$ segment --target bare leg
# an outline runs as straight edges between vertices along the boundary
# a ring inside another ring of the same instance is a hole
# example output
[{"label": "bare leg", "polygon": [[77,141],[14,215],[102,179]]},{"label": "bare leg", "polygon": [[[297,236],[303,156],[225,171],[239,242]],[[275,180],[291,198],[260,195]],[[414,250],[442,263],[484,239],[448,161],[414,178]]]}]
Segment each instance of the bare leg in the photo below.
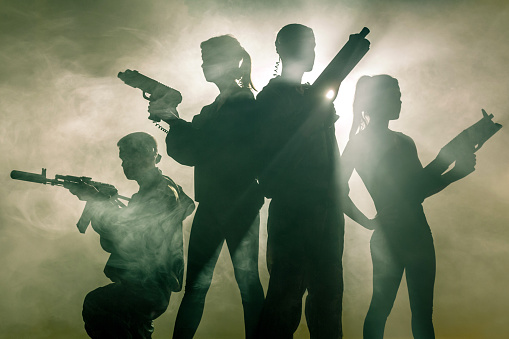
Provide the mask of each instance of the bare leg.
[{"label": "bare leg", "polygon": [[436,265],[435,256],[432,239],[424,244],[413,251],[417,258],[412,257],[406,268],[406,276],[412,315],[412,331],[415,339],[435,339],[434,329],[432,320],[433,304],[434,285],[436,270]]},{"label": "bare leg", "polygon": [[373,267],[373,294],[370,306],[364,322],[363,335],[363,339],[382,339],[384,334],[385,325],[388,317],[392,309],[403,274],[404,268],[396,259],[384,235],[380,230],[374,232],[371,241],[371,252]]}]

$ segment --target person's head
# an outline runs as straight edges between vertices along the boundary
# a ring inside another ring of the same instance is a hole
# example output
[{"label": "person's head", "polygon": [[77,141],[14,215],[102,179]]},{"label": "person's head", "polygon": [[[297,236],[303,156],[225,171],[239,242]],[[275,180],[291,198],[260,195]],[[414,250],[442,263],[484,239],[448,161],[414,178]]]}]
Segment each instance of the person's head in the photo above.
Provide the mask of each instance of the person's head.
[{"label": "person's head", "polygon": [[232,36],[228,35],[223,35],[211,38],[201,43],[202,61],[202,67],[204,75],[207,81],[215,83],[222,82],[231,82],[238,81],[240,87],[254,89],[251,78],[251,60],[250,56],[240,44],[238,40]]},{"label": "person's head", "polygon": [[310,72],[313,68],[315,57],[315,46],[316,46],[314,34],[312,29],[306,26],[299,24],[290,24],[285,26],[278,32],[275,43],[277,53],[278,53],[284,66],[288,64],[299,65],[304,72]]},{"label": "person's head", "polygon": [[353,121],[350,136],[355,135],[357,131],[365,128],[370,121],[377,120],[386,121],[395,120],[399,118],[401,107],[401,93],[397,79],[387,75],[386,74],[371,76],[362,76],[357,83],[353,107]]},{"label": "person's head", "polygon": [[122,165],[126,178],[130,180],[139,180],[148,171],[154,169],[156,164],[160,161],[161,157],[158,153],[156,140],[149,134],[142,132],[136,132],[127,135],[120,139],[117,144],[119,148],[119,156],[122,161]]}]

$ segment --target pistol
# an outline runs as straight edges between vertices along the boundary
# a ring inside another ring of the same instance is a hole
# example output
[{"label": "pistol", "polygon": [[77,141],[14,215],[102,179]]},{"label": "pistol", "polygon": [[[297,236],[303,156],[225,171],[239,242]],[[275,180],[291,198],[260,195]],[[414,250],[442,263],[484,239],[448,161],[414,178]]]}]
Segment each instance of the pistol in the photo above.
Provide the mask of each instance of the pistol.
[{"label": "pistol", "polygon": [[[176,108],[182,101],[182,96],[180,92],[153,79],[142,74],[135,70],[130,70],[128,69],[124,72],[119,72],[118,77],[126,84],[134,88],[138,88],[142,90],[144,98],[150,101],[153,101],[159,99],[164,96],[168,97],[168,104],[173,114],[178,115]],[[150,114],[149,119],[155,122],[159,122],[161,119]]]}]

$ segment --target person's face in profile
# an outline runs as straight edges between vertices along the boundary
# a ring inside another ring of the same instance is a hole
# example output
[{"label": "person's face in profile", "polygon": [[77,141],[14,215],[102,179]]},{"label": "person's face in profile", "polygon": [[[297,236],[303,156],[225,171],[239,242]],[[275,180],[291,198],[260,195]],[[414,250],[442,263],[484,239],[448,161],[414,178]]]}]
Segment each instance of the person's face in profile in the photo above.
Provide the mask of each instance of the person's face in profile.
[{"label": "person's face in profile", "polygon": [[316,45],[315,40],[313,36],[310,36],[300,41],[300,45],[296,52],[296,56],[301,62],[303,66],[305,72],[312,71],[314,65],[315,59],[315,49]]},{"label": "person's face in profile", "polygon": [[399,118],[400,114],[402,101],[401,100],[401,94],[400,89],[398,84],[393,84],[378,91],[373,101],[373,106],[371,111],[373,111],[369,114],[371,118],[383,120],[395,120]]},{"label": "person's face in profile", "polygon": [[[209,48],[202,48],[202,65],[201,65],[206,81],[215,83],[226,80],[235,80],[233,74],[240,66],[233,60],[217,49]],[[228,79],[230,77],[233,79]]]},{"label": "person's face in profile", "polygon": [[122,161],[121,165],[123,169],[125,175],[127,179],[132,180],[136,180],[140,178],[145,172],[155,167],[155,158],[154,156],[138,150],[134,150],[130,149],[120,148],[119,153],[119,157]]},{"label": "person's face in profile", "polygon": [[390,120],[394,120],[398,119],[400,115],[402,102],[401,99],[401,94],[400,90],[399,85],[395,85],[390,87],[386,89],[384,104],[387,117]]}]

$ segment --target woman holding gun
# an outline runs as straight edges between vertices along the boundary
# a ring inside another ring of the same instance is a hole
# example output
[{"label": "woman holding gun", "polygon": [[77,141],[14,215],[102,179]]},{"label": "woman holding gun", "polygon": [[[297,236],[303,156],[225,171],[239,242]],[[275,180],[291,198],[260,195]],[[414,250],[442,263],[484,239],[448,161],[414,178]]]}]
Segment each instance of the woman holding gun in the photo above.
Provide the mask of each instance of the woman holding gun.
[{"label": "woman holding gun", "polygon": [[246,338],[252,338],[264,300],[263,290],[259,279],[258,264],[259,210],[263,203],[263,197],[259,191],[255,176],[253,158],[250,154],[253,141],[253,132],[249,129],[253,126],[254,102],[250,56],[234,37],[224,34],[201,43],[203,73],[206,80],[216,85],[220,93],[213,103],[204,107],[189,123],[172,114],[164,97],[149,104],[149,112],[167,122],[170,128],[166,141],[168,155],[183,165],[194,166],[195,176],[195,199],[199,204],[192,226],[189,244],[185,293],[177,315],[173,338],[193,338],[201,319],[207,292],[211,283],[213,273],[222,245],[226,241],[234,268],[235,275],[241,294],[244,311],[245,330]]},{"label": "woman holding gun", "polygon": [[385,323],[390,313],[404,272],[405,271],[412,315],[412,330],[414,338],[435,338],[432,320],[433,295],[436,267],[433,238],[421,204],[425,198],[438,192],[453,182],[462,178],[474,171],[475,155],[469,155],[457,160],[454,168],[444,174],[448,166],[441,161],[444,156],[443,152],[425,168],[421,165],[414,141],[403,133],[393,131],[388,128],[389,121],[399,119],[401,107],[401,94],[398,81],[387,75],[377,75],[372,77],[364,76],[358,80],[354,102],[354,115],[350,138],[342,157],[342,182],[347,183],[354,168],[363,181],[374,202],[378,214],[375,219],[369,220],[351,203],[344,204],[344,213],[368,229],[374,229],[370,244],[373,267],[373,293],[371,303],[364,324],[364,339],[383,338]]}]

